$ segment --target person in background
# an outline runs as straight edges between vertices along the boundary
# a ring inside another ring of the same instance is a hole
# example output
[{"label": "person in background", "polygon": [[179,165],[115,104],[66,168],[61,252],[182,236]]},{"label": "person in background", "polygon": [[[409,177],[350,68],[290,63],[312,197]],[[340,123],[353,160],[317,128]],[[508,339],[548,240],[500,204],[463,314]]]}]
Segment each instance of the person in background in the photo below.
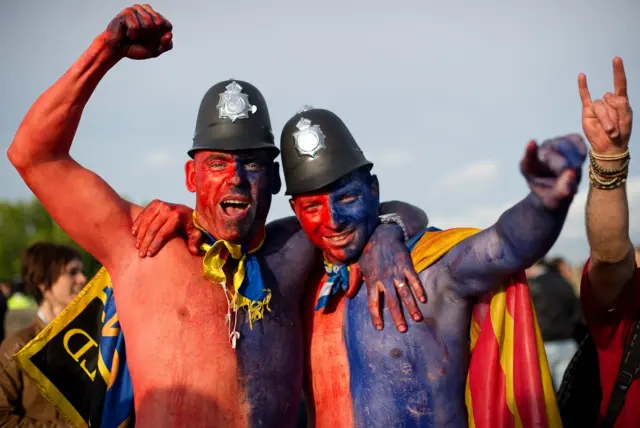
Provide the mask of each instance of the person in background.
[{"label": "person in background", "polygon": [[37,302],[30,296],[26,293],[25,286],[23,281],[16,281],[11,288],[10,295],[7,301],[8,310],[22,310],[37,309]]},{"label": "person in background", "polygon": [[5,320],[7,311],[8,303],[7,305],[8,300],[11,295],[11,288],[10,281],[4,281],[0,280],[0,342],[4,341],[5,335]]},{"label": "person in background", "polygon": [[582,122],[584,132],[591,146],[589,168],[589,179],[590,183],[585,212],[587,235],[591,254],[583,272],[580,297],[588,328],[597,349],[602,397],[596,426],[609,427],[637,427],[640,423],[640,382],[634,381],[634,376],[619,376],[624,351],[632,336],[640,311],[640,271],[637,267],[638,253],[631,241],[629,231],[629,211],[626,187],[630,157],[629,143],[632,127],[632,113],[627,92],[627,80],[622,60],[616,56],[613,61],[614,91],[606,93],[601,99],[591,99],[585,74],[580,74],[578,80],[579,92],[582,103]]},{"label": "person in background", "polygon": [[554,387],[558,390],[561,384],[564,373],[578,347],[575,337],[575,329],[581,322],[582,315],[579,301],[571,284],[556,266],[544,260],[541,260],[528,269],[526,273],[543,340]]},{"label": "person in background", "polygon": [[574,288],[576,293],[578,292],[579,288],[579,276],[577,280],[574,268],[562,257],[558,256],[549,259],[547,263],[550,268],[554,269],[568,281]]},{"label": "person in background", "polygon": [[80,255],[71,247],[42,242],[31,245],[25,252],[22,259],[21,274],[25,290],[38,303],[37,316],[27,327],[9,335],[0,346],[0,426],[25,426],[68,427],[67,423],[57,411],[54,406],[47,401],[30,379],[18,367],[12,356],[31,340],[68,305],[83,288],[86,282]]}]

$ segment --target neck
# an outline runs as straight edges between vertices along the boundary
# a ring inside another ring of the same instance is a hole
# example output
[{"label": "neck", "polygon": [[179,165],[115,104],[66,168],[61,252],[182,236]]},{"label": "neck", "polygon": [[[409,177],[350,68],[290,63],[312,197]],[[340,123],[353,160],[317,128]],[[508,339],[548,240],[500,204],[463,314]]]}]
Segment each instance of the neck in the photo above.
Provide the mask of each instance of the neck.
[{"label": "neck", "polygon": [[328,263],[340,265],[350,265],[350,264],[355,262],[355,259],[344,260],[340,260],[336,259],[329,255],[323,252],[323,256],[325,263]]},{"label": "neck", "polygon": [[243,236],[236,239],[225,239],[215,232],[215,228],[207,226],[209,223],[206,218],[198,216],[194,223],[196,227],[211,236],[217,241],[224,240],[233,244],[245,246],[245,244],[250,248],[259,243],[264,238],[265,228],[265,222],[255,222],[248,233]]},{"label": "neck", "polygon": [[43,300],[38,309],[38,310],[41,315],[45,320],[44,321],[48,324],[60,314],[64,308],[53,304],[45,300]]}]

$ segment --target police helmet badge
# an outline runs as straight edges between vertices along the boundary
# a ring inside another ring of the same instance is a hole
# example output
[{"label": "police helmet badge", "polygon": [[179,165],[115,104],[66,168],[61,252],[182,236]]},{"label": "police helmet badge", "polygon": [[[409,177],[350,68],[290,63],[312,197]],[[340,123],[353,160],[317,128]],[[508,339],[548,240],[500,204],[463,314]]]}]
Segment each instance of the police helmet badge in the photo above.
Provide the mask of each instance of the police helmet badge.
[{"label": "police helmet badge", "polygon": [[249,118],[249,111],[253,114],[257,111],[257,107],[250,104],[247,94],[242,93],[242,87],[237,82],[233,81],[226,86],[226,91],[220,94],[217,106],[220,118],[225,118],[230,119],[233,123],[237,119],[242,119]]},{"label": "police helmet badge", "polygon": [[314,158],[316,154],[327,148],[324,143],[325,137],[319,125],[312,125],[310,120],[303,118],[301,118],[296,125],[298,131],[292,134],[295,140],[295,148],[299,155],[301,156],[305,155]]}]

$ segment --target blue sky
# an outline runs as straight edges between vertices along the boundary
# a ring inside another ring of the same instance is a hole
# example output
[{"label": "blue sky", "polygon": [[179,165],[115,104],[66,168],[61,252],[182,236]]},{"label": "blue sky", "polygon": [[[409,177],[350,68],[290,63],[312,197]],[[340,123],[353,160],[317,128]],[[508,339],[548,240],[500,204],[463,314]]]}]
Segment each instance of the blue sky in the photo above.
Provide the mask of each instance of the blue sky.
[{"label": "blue sky", "polygon": [[[183,168],[194,130],[196,114],[202,95],[216,82],[232,77],[253,83],[265,94],[277,138],[285,121],[303,104],[332,109],[346,121],[380,178],[383,199],[402,199],[424,208],[435,226],[490,226],[507,207],[526,195],[528,190],[517,166],[528,138],[542,139],[573,132],[581,132],[577,74],[586,72],[593,98],[612,89],[611,59],[617,54],[625,60],[631,101],[640,100],[640,57],[638,53],[640,2],[616,0],[512,1],[348,1],[194,1],[171,2],[164,0],[151,5],[174,24],[174,49],[160,58],[143,62],[123,61],[107,75],[88,104],[72,150],[73,157],[105,178],[117,191],[140,203],[156,198],[193,205],[193,196],[185,190]],[[30,104],[70,66],[88,45],[129,2],[114,0],[97,2],[36,0],[29,2],[3,2],[0,6],[0,148],[4,154]],[[553,254],[561,254],[578,263],[589,255],[583,222],[587,183],[586,177]],[[30,192],[4,156],[0,156],[0,199],[16,200],[30,197]],[[640,224],[634,218],[640,211],[640,157],[632,157],[629,184],[632,237],[640,244]],[[283,193],[274,199],[272,219],[291,213]]]}]

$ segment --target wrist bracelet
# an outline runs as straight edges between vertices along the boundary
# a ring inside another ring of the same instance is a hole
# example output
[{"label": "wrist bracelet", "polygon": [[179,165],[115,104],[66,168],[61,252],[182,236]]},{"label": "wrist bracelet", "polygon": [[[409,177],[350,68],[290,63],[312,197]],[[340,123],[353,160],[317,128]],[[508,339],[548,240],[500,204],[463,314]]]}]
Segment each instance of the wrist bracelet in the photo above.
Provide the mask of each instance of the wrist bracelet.
[{"label": "wrist bracelet", "polygon": [[399,215],[395,213],[391,213],[389,214],[384,214],[379,216],[379,219],[382,224],[395,224],[399,226],[402,230],[405,242],[409,237],[404,223]]}]

